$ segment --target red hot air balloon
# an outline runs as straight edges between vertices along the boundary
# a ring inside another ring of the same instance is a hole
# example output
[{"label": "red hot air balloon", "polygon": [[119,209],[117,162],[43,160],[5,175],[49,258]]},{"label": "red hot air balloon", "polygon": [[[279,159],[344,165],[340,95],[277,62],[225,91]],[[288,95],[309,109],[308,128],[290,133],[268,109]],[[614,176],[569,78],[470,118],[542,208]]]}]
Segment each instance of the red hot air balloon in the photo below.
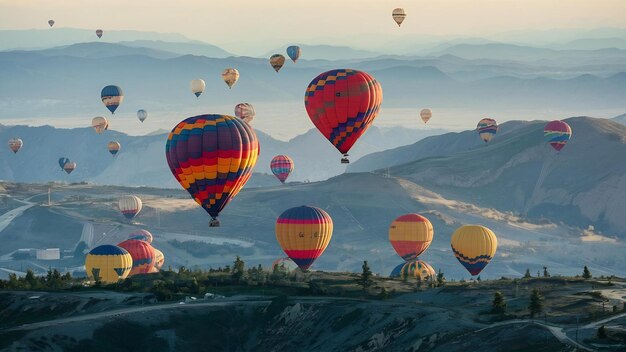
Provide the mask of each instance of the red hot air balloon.
[{"label": "red hot air balloon", "polygon": [[138,274],[144,274],[154,272],[155,260],[155,252],[153,247],[149,243],[145,241],[129,239],[120,243],[117,245],[129,252],[133,260],[132,268],[129,275],[130,276]]},{"label": "red hot air balloon", "polygon": [[336,69],[321,74],[311,81],[305,93],[305,106],[310,119],[317,128],[344,156],[341,160],[342,163],[349,163],[348,152],[355,142],[367,129],[378,114],[382,101],[382,89],[379,83],[371,76],[365,72],[349,69]]},{"label": "red hot air balloon", "polygon": [[242,188],[251,176],[252,169],[256,163],[259,152],[259,145],[256,135],[250,125],[238,118],[226,115],[200,115],[186,119],[177,124],[169,135],[166,145],[166,158],[171,171],[183,188],[189,192],[192,197],[212,218],[210,223],[211,227],[219,226],[218,215],[228,203]]},{"label": "red hot air balloon", "polygon": [[273,174],[283,183],[284,183],[294,169],[294,164],[293,160],[289,157],[285,155],[276,155],[271,161],[270,167]]},{"label": "red hot air balloon", "polygon": [[544,128],[544,136],[547,141],[555,150],[560,151],[570,139],[572,134],[572,130],[570,126],[566,123],[560,120],[556,120],[548,123]]}]

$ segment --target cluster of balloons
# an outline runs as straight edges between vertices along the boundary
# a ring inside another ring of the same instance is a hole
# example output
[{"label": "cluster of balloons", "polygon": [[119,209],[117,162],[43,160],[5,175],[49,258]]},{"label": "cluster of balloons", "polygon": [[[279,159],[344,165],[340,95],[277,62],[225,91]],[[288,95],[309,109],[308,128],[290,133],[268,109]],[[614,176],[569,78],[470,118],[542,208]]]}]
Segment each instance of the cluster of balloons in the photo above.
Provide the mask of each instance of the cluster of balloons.
[{"label": "cluster of balloons", "polygon": [[66,157],[62,157],[58,159],[58,163],[62,171],[64,171],[68,174],[71,174],[73,170],[77,167],[77,163],[72,161]]},{"label": "cluster of balloons", "polygon": [[415,277],[421,280],[430,280],[435,278],[435,272],[429,264],[418,259],[418,258],[430,245],[433,239],[434,233],[433,227],[430,221],[425,217],[420,214],[413,213],[403,215],[395,219],[391,224],[389,230],[389,239],[392,246],[396,252],[405,262],[397,266],[391,276],[395,276],[396,269],[398,269],[398,276],[409,277]]},{"label": "cluster of balloons", "polygon": [[[103,34],[103,30],[101,29],[97,29],[95,32],[98,38],[101,38]],[[48,20],[48,23],[50,27],[53,27],[55,23],[55,21],[51,19],[52,20]]]},{"label": "cluster of balloons", "polygon": [[102,245],[94,248],[87,255],[85,261],[85,266],[88,277],[94,281],[98,280],[104,283],[115,283],[122,279],[135,275],[142,274],[146,274],[158,272],[163,267],[165,260],[163,253],[152,246],[153,236],[149,231],[143,229],[134,232],[129,235],[128,239],[116,245]]},{"label": "cluster of balloons", "polygon": [[[270,57],[269,62],[273,69],[277,72],[282,68],[286,60],[282,54],[274,54]],[[299,46],[289,46],[287,49],[287,54],[294,63],[296,63],[300,56],[301,50]]]}]

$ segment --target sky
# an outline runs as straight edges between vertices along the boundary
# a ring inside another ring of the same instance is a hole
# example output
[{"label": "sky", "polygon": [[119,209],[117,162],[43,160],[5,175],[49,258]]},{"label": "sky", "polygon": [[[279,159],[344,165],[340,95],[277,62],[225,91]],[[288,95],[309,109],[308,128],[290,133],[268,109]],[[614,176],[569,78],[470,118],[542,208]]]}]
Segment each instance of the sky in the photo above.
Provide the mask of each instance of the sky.
[{"label": "sky", "polygon": [[[313,1],[275,0],[270,1],[250,0],[217,1],[213,0],[110,0],[104,1],[76,0],[0,0],[0,29],[44,28],[48,19],[54,18],[58,27],[122,29],[180,33],[190,38],[216,44],[237,53],[247,54],[268,46],[296,42],[338,44],[332,41],[348,41],[355,46],[363,46],[373,41],[383,45],[387,35],[438,37],[454,36],[471,37],[488,37],[496,33],[520,30],[541,30],[561,28],[623,27],[626,22],[626,0],[438,0],[434,1],[384,0],[317,0]],[[403,7],[407,13],[407,19],[399,29],[391,19],[391,11],[396,7]]]}]

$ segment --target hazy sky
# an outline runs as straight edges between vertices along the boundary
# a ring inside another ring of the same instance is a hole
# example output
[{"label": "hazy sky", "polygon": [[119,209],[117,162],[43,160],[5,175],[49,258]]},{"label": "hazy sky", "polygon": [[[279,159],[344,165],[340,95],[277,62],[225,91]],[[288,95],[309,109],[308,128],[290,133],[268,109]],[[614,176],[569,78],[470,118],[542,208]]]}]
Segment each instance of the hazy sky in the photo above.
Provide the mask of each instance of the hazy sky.
[{"label": "hazy sky", "polygon": [[[488,36],[493,33],[514,30],[536,30],[558,28],[590,28],[600,26],[623,27],[626,22],[626,0],[616,0],[412,0],[308,0],[231,0],[225,1],[207,0],[0,0],[0,29],[46,28],[48,19],[53,18],[59,27],[125,29],[180,33],[192,38],[224,46],[231,49],[244,45],[250,48],[257,48],[289,42],[328,43],[334,38],[355,38],[356,47],[367,39],[363,34],[373,33],[384,35]],[[404,7],[408,15],[401,28],[397,28],[390,15],[394,7]],[[378,37],[371,40],[383,40]]]}]

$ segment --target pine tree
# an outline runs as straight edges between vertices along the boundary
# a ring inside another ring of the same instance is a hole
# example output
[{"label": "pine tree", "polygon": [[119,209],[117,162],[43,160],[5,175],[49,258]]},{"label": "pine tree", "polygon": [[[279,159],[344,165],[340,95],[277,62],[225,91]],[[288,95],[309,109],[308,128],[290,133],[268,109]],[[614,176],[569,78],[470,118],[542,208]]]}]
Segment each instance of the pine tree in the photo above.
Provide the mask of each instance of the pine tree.
[{"label": "pine tree", "polygon": [[585,264],[583,271],[583,275],[581,276],[585,279],[589,279],[593,277],[592,276],[587,266]]},{"label": "pine tree", "polygon": [[504,298],[503,294],[499,291],[495,291],[492,307],[492,312],[498,314],[504,314],[506,310],[507,305]]},{"label": "pine tree", "polygon": [[531,278],[530,270],[527,267],[525,274],[524,273],[524,278],[529,279],[527,278]]},{"label": "pine tree", "polygon": [[605,325],[603,325],[599,327],[597,333],[597,337],[600,339],[606,339],[607,337]]},{"label": "pine tree", "polygon": [[243,260],[238,256],[236,256],[236,259],[233,266],[232,271],[231,277],[238,280],[242,279],[245,273],[245,264]]},{"label": "pine tree", "polygon": [[440,268],[437,275],[437,286],[442,286],[444,285],[446,280],[443,272],[442,272]]},{"label": "pine tree", "polygon": [[547,278],[551,277],[550,276],[549,272],[548,271],[546,266],[544,266],[543,269],[543,276]]},{"label": "pine tree", "polygon": [[362,286],[363,290],[367,292],[369,289],[373,284],[372,275],[373,277],[373,275],[368,265],[367,261],[364,261],[362,267],[362,272],[359,278],[358,280],[357,278],[357,283]]},{"label": "pine tree", "polygon": [[536,314],[540,314],[542,312],[543,308],[542,299],[540,294],[538,290],[537,289],[533,289],[530,299],[530,302],[528,307],[530,312],[530,317],[533,318]]}]

